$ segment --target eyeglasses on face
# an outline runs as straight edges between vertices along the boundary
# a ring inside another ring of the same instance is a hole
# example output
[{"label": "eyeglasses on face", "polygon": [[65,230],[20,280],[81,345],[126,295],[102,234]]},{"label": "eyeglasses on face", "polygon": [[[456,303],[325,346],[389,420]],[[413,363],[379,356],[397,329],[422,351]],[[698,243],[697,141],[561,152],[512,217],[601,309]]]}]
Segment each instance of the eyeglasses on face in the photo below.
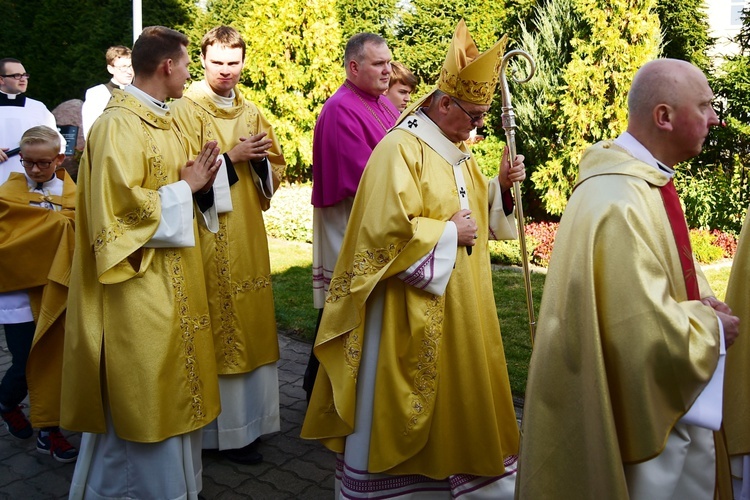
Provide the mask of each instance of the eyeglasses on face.
[{"label": "eyeglasses on face", "polygon": [[29,73],[14,73],[16,74],[0,75],[0,77],[7,78],[12,78],[16,80],[27,79],[31,78]]},{"label": "eyeglasses on face", "polygon": [[40,170],[47,170],[53,165],[54,161],[34,161],[23,159],[20,161],[25,169],[30,170],[36,165]]},{"label": "eyeglasses on face", "polygon": [[452,102],[457,106],[469,117],[471,121],[471,125],[474,125],[485,118],[488,112],[484,112],[478,115],[472,115],[461,106],[455,98],[451,97]]},{"label": "eyeglasses on face", "polygon": [[113,67],[116,69],[124,71],[125,70],[130,70],[132,69],[132,65],[128,64],[126,65],[114,65]]}]

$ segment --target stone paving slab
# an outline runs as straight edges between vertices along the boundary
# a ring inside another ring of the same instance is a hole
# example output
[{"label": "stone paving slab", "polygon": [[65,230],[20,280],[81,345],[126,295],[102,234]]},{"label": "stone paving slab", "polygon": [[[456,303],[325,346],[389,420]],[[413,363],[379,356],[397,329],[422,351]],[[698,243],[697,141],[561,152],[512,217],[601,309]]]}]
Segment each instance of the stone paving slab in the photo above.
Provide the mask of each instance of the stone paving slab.
[{"label": "stone paving slab", "polygon": [[[203,459],[204,474],[202,496],[209,500],[255,499],[259,500],[294,499],[316,500],[333,498],[335,456],[318,443],[300,439],[299,434],[306,407],[305,394],[301,387],[301,381],[309,355],[310,345],[288,336],[279,335],[281,357],[279,365],[281,432],[263,437],[258,450],[264,455],[264,462],[257,465],[241,465],[225,460],[217,452],[204,452]],[[34,500],[66,498],[75,464],[64,464],[36,451],[34,438],[23,441],[11,437],[5,426],[0,424],[0,500]],[[0,378],[10,365],[11,357],[7,350],[4,333],[0,337]],[[64,432],[76,447],[80,442],[80,434]]]}]

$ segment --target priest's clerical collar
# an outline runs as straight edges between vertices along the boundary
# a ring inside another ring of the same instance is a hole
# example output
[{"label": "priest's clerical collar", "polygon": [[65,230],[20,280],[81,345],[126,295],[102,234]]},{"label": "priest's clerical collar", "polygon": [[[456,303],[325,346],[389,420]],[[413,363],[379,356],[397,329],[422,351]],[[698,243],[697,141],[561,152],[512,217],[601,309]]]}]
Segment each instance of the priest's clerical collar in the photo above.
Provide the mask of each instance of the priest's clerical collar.
[{"label": "priest's clerical collar", "polygon": [[131,84],[126,87],[125,91],[131,94],[145,105],[152,111],[159,116],[162,117],[166,116],[167,112],[169,111],[169,107],[163,102],[156,99],[137,87]]},{"label": "priest's clerical collar", "polygon": [[206,80],[204,79],[201,83],[208,94],[219,108],[229,108],[234,105],[235,93],[234,89],[232,89],[230,95],[227,97],[221,96],[215,93]]},{"label": "priest's clerical collar", "polygon": [[23,94],[10,94],[0,91],[0,107],[24,107],[25,105],[26,96]]},{"label": "priest's clerical collar", "polygon": [[625,132],[613,142],[618,146],[623,149],[635,158],[657,169],[670,178],[674,175],[674,170],[668,167],[654,157],[647,148],[640,143],[636,138],[627,132]]},{"label": "priest's clerical collar", "polygon": [[113,77],[110,82],[112,85],[124,91],[127,86],[128,85],[122,85],[115,81]]},{"label": "priest's clerical collar", "polygon": [[0,93],[6,96],[8,99],[12,100],[22,95],[21,93],[11,94],[0,90]]}]

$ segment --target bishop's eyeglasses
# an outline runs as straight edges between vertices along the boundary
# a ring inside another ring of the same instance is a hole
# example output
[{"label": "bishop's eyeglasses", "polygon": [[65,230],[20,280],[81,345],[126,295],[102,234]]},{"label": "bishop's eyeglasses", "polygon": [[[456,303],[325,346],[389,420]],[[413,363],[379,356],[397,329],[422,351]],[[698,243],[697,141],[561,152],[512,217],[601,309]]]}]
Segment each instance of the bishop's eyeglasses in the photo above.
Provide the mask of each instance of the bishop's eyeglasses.
[{"label": "bishop's eyeglasses", "polygon": [[474,126],[481,120],[485,118],[488,112],[484,112],[475,116],[471,114],[462,107],[455,98],[451,97],[452,102],[457,106],[469,117],[471,121],[471,125]]}]

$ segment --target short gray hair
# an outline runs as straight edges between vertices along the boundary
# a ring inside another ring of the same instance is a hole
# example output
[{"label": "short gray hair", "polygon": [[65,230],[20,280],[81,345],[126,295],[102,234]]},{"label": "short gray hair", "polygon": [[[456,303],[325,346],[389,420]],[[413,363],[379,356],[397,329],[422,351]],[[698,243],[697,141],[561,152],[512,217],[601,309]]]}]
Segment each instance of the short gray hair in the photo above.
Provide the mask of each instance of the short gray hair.
[{"label": "short gray hair", "polygon": [[378,45],[387,44],[386,40],[382,37],[376,34],[365,32],[364,32],[353,35],[348,41],[345,49],[344,60],[346,66],[350,61],[355,60],[359,63],[361,63],[364,57],[364,48],[367,43]]}]

